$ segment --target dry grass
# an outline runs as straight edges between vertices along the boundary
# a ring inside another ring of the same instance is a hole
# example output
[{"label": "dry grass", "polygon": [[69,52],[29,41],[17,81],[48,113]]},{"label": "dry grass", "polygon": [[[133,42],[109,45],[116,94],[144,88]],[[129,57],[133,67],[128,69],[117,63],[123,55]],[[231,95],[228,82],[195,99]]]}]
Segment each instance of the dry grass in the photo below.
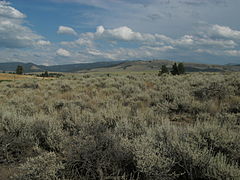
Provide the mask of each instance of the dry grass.
[{"label": "dry grass", "polygon": [[0,73],[0,81],[3,80],[18,80],[33,79],[43,79],[47,80],[54,79],[56,78],[50,77],[46,77],[42,78],[44,77],[40,77],[29,75],[24,75],[12,74],[4,73]]},{"label": "dry grass", "polygon": [[22,79],[26,79],[33,78],[33,76],[27,75],[20,75],[14,74],[0,73],[0,80],[13,80]]}]

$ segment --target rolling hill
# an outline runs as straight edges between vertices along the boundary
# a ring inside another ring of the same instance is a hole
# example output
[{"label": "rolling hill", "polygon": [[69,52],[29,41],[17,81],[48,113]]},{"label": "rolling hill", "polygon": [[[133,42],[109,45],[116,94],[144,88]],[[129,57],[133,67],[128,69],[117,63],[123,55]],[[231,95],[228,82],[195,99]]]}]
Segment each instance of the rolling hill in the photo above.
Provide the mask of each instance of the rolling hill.
[{"label": "rolling hill", "polygon": [[111,67],[119,64],[123,62],[121,61],[116,61],[112,62],[103,62],[87,63],[73,64],[59,65],[49,66],[39,65],[32,63],[13,62],[5,63],[0,63],[0,71],[4,71],[9,72],[7,71],[14,72],[15,72],[16,68],[18,65],[23,66],[24,71],[25,73],[36,72],[50,71],[51,72],[75,72],[83,70],[88,70],[98,68],[102,68]]},{"label": "rolling hill", "polygon": [[[89,71],[94,72],[111,72],[130,71],[155,71],[160,70],[162,65],[166,65],[171,70],[173,63],[174,65],[175,61],[163,60],[153,60],[151,61],[129,61],[118,64],[117,65],[105,68],[98,68],[94,69],[94,68]],[[186,72],[215,72],[234,71],[240,71],[240,66],[236,65],[221,65],[203,64],[184,62],[184,65]],[[83,70],[82,70],[79,72],[87,72]]]},{"label": "rolling hill", "polygon": [[[2,71],[11,72],[15,72],[17,66],[19,65],[23,66],[25,73],[36,72],[41,72],[45,71],[54,72],[106,72],[132,71],[155,71],[160,69],[162,65],[166,65],[170,69],[175,61],[164,60],[160,60],[144,61],[139,60],[137,61],[119,61],[105,62],[85,63],[73,64],[59,65],[49,66],[39,65],[32,63],[13,62],[5,63],[0,63],[0,72]],[[222,65],[202,64],[185,62],[184,65],[187,72],[213,72],[236,71],[240,71],[240,65]]]}]

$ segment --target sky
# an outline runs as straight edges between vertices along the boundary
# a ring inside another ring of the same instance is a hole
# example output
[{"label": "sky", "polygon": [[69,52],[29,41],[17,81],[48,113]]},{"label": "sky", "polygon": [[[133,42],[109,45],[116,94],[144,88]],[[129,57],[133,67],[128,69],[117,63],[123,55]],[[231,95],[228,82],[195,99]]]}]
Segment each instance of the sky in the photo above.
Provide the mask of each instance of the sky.
[{"label": "sky", "polygon": [[176,61],[215,64],[230,64],[228,63],[240,64],[240,0],[10,0],[6,1],[0,0],[0,62],[32,62],[37,64],[50,65],[94,62],[128,60],[142,60],[165,59]]}]

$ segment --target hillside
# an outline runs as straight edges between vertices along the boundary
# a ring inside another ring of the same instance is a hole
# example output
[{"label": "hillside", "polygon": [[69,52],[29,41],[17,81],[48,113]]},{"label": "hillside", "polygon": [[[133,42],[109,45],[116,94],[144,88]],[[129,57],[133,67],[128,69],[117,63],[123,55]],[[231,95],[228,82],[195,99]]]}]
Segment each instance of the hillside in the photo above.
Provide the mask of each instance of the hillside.
[{"label": "hillside", "polygon": [[[111,72],[128,71],[126,72],[133,71],[153,71],[160,70],[161,66],[164,65],[166,65],[170,70],[175,61],[163,60],[154,60],[152,61],[130,61],[121,63],[111,67],[105,68],[103,68],[91,69],[91,72]],[[217,65],[207,64],[203,64],[184,62],[184,67],[185,65],[186,72],[214,72],[233,71],[240,71],[240,66],[236,65]]]},{"label": "hillside", "polygon": [[59,65],[49,66],[39,65],[32,63],[13,62],[5,63],[0,63],[0,71],[15,71],[18,65],[23,66],[24,70],[25,73],[34,72],[50,71],[53,72],[76,72],[82,70],[87,70],[91,69],[111,67],[119,64],[123,61],[115,61],[113,62],[103,62],[87,63],[71,64]]},{"label": "hillside", "polygon": [[[13,62],[7,63],[0,63],[0,71],[15,71],[17,66],[19,65],[23,66],[25,73],[36,72],[50,71],[51,72],[103,72],[108,72],[131,71],[155,71],[160,69],[162,65],[166,65],[170,69],[175,61],[163,60],[159,60],[145,61],[139,60],[137,61],[121,61],[103,62],[87,63],[71,64],[59,65],[49,66],[39,65],[32,63]],[[234,71],[240,71],[240,65],[219,65],[201,64],[185,62],[184,64],[187,72],[211,72]]]}]

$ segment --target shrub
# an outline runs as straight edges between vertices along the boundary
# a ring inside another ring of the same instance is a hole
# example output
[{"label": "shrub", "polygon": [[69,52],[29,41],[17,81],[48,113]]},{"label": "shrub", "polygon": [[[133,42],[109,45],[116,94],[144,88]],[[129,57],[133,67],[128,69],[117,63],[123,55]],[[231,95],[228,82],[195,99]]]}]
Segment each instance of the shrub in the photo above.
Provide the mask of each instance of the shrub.
[{"label": "shrub", "polygon": [[66,172],[67,178],[78,179],[111,179],[118,178],[122,176],[130,175],[134,170],[134,165],[133,158],[131,152],[124,148],[119,145],[119,140],[115,137],[108,133],[100,132],[100,134],[98,133],[90,135],[84,135],[84,137],[77,137],[71,144],[71,148],[68,156],[67,157],[66,168]]},{"label": "shrub", "polygon": [[[0,166],[12,168],[11,171],[21,164],[22,172],[17,171],[21,179],[126,179],[136,180],[153,179],[239,179],[240,151],[239,133],[240,128],[239,97],[239,84],[240,73],[190,73],[183,76],[175,76],[165,75],[156,77],[153,72],[137,73],[112,73],[110,77],[103,73],[79,74],[67,74],[60,79],[54,79],[48,82],[41,79],[6,82],[0,83]],[[35,88],[36,83],[39,87]]]},{"label": "shrub", "polygon": [[167,75],[169,72],[169,71],[167,67],[165,66],[167,65],[162,65],[161,70],[160,70],[158,75],[160,76],[161,75],[166,73]]},{"label": "shrub", "polygon": [[25,163],[21,164],[20,169],[19,167],[20,173],[15,175],[15,179],[18,180],[47,180],[58,179],[59,171],[63,169],[64,167],[61,162],[62,161],[59,161],[55,153],[51,152],[44,152],[40,155],[35,157],[30,158],[29,157]]},{"label": "shrub", "polygon": [[62,148],[64,141],[65,136],[61,126],[60,122],[55,121],[50,119],[49,121],[47,118],[50,118],[46,116],[44,120],[44,116],[40,116],[41,118],[36,119],[33,123],[31,127],[32,131],[32,135],[34,139],[38,146],[48,151],[54,151],[59,152]]},{"label": "shrub", "polygon": [[30,83],[28,82],[25,83],[20,86],[20,88],[24,88],[37,89],[39,88],[39,84],[35,82]]}]

